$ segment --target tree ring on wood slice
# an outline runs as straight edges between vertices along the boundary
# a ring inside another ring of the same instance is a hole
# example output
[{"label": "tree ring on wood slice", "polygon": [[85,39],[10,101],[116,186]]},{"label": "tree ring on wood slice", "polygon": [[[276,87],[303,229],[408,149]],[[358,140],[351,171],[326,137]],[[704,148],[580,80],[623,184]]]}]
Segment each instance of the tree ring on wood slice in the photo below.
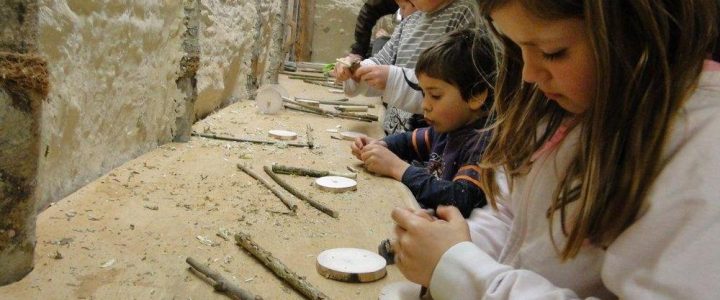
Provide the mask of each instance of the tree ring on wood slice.
[{"label": "tree ring on wood slice", "polygon": [[363,137],[368,136],[362,133],[350,131],[341,131],[343,132],[339,132],[339,134],[344,140],[348,140],[352,141],[359,137]]},{"label": "tree ring on wood slice", "polygon": [[385,259],[376,253],[367,250],[354,248],[335,248],[321,252],[317,257],[317,262],[316,266],[319,274],[330,279],[347,282],[370,282],[378,280],[386,276],[386,263]]},{"label": "tree ring on wood slice", "polygon": [[269,130],[268,132],[269,136],[279,140],[293,140],[297,138],[297,133],[291,131],[283,130]]},{"label": "tree ring on wood slice", "polygon": [[353,191],[357,189],[357,182],[354,180],[349,178],[338,176],[324,176],[326,177],[321,177],[315,180],[315,185],[321,190],[339,193],[347,191]]},{"label": "tree ring on wood slice", "polygon": [[419,300],[422,286],[408,281],[401,281],[399,282],[395,282],[384,286],[381,290],[378,299],[381,300]]}]

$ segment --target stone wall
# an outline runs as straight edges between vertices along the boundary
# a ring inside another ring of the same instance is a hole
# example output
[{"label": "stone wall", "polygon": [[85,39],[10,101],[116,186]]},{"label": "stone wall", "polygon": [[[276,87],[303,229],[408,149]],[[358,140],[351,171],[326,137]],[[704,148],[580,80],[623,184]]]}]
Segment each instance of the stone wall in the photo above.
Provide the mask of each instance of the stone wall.
[{"label": "stone wall", "polygon": [[312,47],[312,61],[325,63],[334,62],[336,58],[345,56],[349,51],[350,47],[354,40],[354,31],[357,15],[365,0],[316,0]]},{"label": "stone wall", "polygon": [[[61,198],[122,163],[180,136],[188,137],[190,124],[217,109],[242,99],[249,99],[266,67],[270,35],[268,15],[279,8],[280,0],[195,0],[173,1],[63,0],[40,0],[39,19],[39,52],[48,61],[52,85],[48,104],[43,108],[41,156],[39,178],[39,207]],[[194,38],[194,44],[188,45],[187,38]],[[196,17],[184,19],[189,12]]]}]

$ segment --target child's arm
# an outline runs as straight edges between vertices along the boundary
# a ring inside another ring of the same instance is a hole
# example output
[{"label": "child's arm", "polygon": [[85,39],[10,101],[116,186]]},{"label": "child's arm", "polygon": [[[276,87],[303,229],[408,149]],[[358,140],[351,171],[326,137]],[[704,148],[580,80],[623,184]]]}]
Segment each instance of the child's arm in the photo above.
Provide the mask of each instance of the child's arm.
[{"label": "child's arm", "polygon": [[389,106],[394,107],[413,113],[422,114],[422,101],[423,99],[422,92],[411,88],[406,81],[406,80],[416,84],[418,83],[414,69],[391,66],[388,71],[388,75],[383,93],[383,99]]},{"label": "child's arm", "polygon": [[461,169],[456,177],[452,181],[440,179],[428,173],[427,169],[411,166],[404,173],[401,180],[413,193],[419,203],[428,208],[435,208],[440,205],[451,205],[457,207],[465,218],[469,217],[473,209],[485,206],[487,202],[484,194],[479,185],[477,169],[473,169],[472,166],[467,166]]}]

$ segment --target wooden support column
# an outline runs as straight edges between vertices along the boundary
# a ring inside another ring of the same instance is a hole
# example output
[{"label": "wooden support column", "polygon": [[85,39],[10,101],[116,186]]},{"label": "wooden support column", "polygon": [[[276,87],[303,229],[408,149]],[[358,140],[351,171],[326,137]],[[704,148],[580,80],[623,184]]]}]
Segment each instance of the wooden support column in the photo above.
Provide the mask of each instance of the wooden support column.
[{"label": "wooden support column", "polygon": [[300,62],[310,62],[312,55],[312,45],[314,22],[315,0],[299,0],[299,6],[297,11],[296,26],[296,38],[294,46],[295,61]]},{"label": "wooden support column", "polygon": [[49,89],[49,79],[46,62],[37,53],[38,21],[38,0],[0,0],[0,42],[0,286],[19,280],[32,270],[35,244],[36,196],[36,187],[38,164],[40,153],[40,133],[41,107]]},{"label": "wooden support column", "polygon": [[181,61],[180,70],[181,68],[180,76],[176,82],[179,89],[184,93],[185,97],[182,102],[177,105],[183,113],[177,117],[176,122],[177,131],[174,136],[174,141],[179,142],[189,142],[192,131],[192,125],[195,121],[194,106],[197,99],[197,73],[200,63],[199,28],[200,10],[198,6],[198,0],[183,0],[185,16],[184,21],[186,30],[183,36],[183,46],[185,54]]}]

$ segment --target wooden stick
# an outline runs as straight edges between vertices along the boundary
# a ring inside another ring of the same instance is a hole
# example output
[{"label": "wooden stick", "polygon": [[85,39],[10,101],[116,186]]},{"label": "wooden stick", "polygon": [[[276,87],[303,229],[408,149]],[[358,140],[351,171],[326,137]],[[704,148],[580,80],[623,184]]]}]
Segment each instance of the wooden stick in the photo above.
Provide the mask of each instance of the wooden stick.
[{"label": "wooden stick", "polygon": [[236,243],[252,254],[255,258],[259,260],[277,276],[288,283],[301,294],[310,299],[329,299],[329,297],[314,287],[302,277],[291,270],[280,261],[274,257],[273,257],[271,253],[261,248],[253,241],[249,235],[240,232],[235,235]]},{"label": "wooden stick", "polygon": [[296,75],[292,75],[288,76],[289,79],[300,80],[304,80],[324,82],[328,81],[328,78],[316,76]]},{"label": "wooden stick", "polygon": [[276,183],[284,188],[289,192],[298,198],[308,203],[313,207],[326,214],[334,218],[339,218],[339,213],[325,206],[320,203],[313,200],[301,193],[286,182],[277,176],[270,167],[264,165],[264,170]]},{"label": "wooden stick", "polygon": [[247,167],[240,164],[236,164],[238,168],[255,179],[259,181],[264,185],[283,202],[283,204],[295,214],[297,209],[297,205],[291,203],[284,194],[280,190],[273,186],[266,180]]},{"label": "wooden stick", "polygon": [[243,289],[224,278],[223,276],[209,268],[209,267],[201,264],[191,257],[187,257],[186,261],[191,267],[193,269],[212,279],[214,282],[213,286],[215,290],[226,294],[232,298],[242,300],[262,300],[263,298]]},{"label": "wooden stick", "polygon": [[[204,134],[193,132],[191,136],[196,136],[205,138],[221,140],[237,142],[246,142],[259,144],[274,145],[278,144],[279,142],[263,140],[250,139],[246,138],[239,138],[220,136],[213,134]],[[289,146],[298,147],[309,147],[309,144],[289,143],[284,143]]]},{"label": "wooden stick", "polygon": [[319,100],[303,98],[295,97],[296,100],[308,100],[318,102],[319,104],[332,105],[352,106],[363,107],[373,108],[376,106],[372,104],[348,103],[350,102],[325,100]]},{"label": "wooden stick", "polygon": [[341,105],[340,105],[336,106],[335,105],[335,109],[342,112],[366,112],[368,111],[368,107],[364,106]]},{"label": "wooden stick", "polygon": [[335,176],[339,176],[353,179],[357,179],[357,174],[353,173],[346,173],[327,171],[323,171],[310,169],[306,168],[278,165],[272,165],[272,170],[274,173],[294,175],[307,176],[314,177]]},{"label": "wooden stick", "polygon": [[321,100],[308,98],[298,97],[293,97],[296,99],[302,100],[319,101],[334,102],[332,103],[338,102],[346,105],[349,100],[349,98],[342,98],[335,100]]},{"label": "wooden stick", "polygon": [[361,115],[362,114],[342,113],[338,113],[330,111],[325,110],[321,108],[298,102],[294,101],[291,99],[283,97],[283,102],[299,106],[308,110],[314,111],[320,114],[328,115],[334,117],[345,118],[365,121],[370,122],[378,120],[377,116],[367,114]]},{"label": "wooden stick", "polygon": [[339,89],[343,89],[343,86],[341,85],[316,82],[308,80],[303,80],[303,82],[311,84],[319,85],[321,86],[335,88]]},{"label": "wooden stick", "polygon": [[327,114],[313,110],[307,109],[300,107],[295,107],[288,104],[284,104],[284,107],[290,110],[293,110],[308,113],[319,115],[327,117],[333,117],[337,118],[353,120],[367,122],[373,122],[373,120],[367,118],[348,116],[338,116],[340,115],[335,116]]},{"label": "wooden stick", "polygon": [[314,139],[312,135],[312,131],[313,131],[312,127],[308,124],[306,126],[306,132],[307,136],[306,138],[306,142],[309,148],[312,149],[314,148]]}]

